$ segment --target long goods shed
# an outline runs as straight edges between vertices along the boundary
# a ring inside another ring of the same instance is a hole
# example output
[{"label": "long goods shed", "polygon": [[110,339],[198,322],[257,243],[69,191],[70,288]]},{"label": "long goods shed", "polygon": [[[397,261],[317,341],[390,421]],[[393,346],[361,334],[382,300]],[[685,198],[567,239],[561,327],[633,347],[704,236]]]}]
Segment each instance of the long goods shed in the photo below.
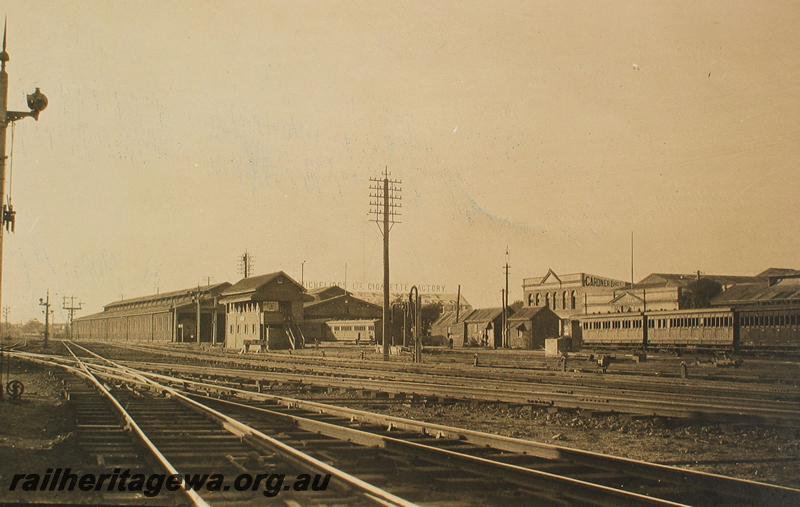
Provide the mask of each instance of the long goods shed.
[{"label": "long goods shed", "polygon": [[104,311],[74,319],[72,327],[72,334],[75,339],[121,341],[188,342],[221,343],[225,340],[225,306],[219,303],[220,294],[232,285],[227,282],[209,285],[112,302],[104,306]]}]

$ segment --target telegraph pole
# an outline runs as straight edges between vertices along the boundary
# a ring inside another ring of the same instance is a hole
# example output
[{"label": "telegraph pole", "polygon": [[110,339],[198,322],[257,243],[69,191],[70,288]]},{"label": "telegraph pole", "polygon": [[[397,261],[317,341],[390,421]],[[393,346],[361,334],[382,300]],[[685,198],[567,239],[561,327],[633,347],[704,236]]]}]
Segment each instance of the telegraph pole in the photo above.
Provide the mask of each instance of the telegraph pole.
[{"label": "telegraph pole", "polygon": [[201,329],[201,290],[199,284],[196,291],[193,295],[193,300],[196,305],[196,323],[195,327],[196,333],[196,340],[197,344],[201,343],[200,333]]},{"label": "telegraph pole", "polygon": [[384,360],[389,360],[389,341],[388,336],[391,332],[389,327],[390,313],[390,305],[389,246],[389,234],[393,225],[400,222],[395,218],[402,214],[397,210],[401,207],[401,187],[402,181],[389,178],[390,174],[387,166],[381,178],[370,178],[370,209],[371,221],[376,223],[383,238],[383,319],[382,324],[383,356]]},{"label": "telegraph pole", "polygon": [[509,262],[509,251],[507,246],[506,253],[506,261],[504,266],[505,280],[505,289],[503,299],[503,310],[502,317],[503,315],[502,343],[502,347],[508,347],[509,324],[507,312],[508,305],[509,283],[509,271],[510,267]]},{"label": "telegraph pole", "polygon": [[[10,201],[5,202],[6,148],[6,136],[8,124],[12,124],[12,134],[14,122],[25,117],[31,117],[38,121],[38,114],[47,107],[47,98],[38,88],[31,94],[27,95],[27,104],[30,110],[29,112],[8,111],[8,74],[6,70],[6,65],[10,59],[6,47],[6,25],[4,21],[4,28],[2,46],[0,53],[0,203],[2,203],[2,215],[0,219],[0,307],[2,303],[2,276],[3,244],[3,228],[13,233],[15,226],[15,212]],[[13,135],[12,137],[12,154],[13,152]]]},{"label": "telegraph pole", "polygon": [[[82,309],[83,302],[75,303],[75,296],[69,296],[71,297],[64,296],[63,298],[62,309],[66,310],[68,314],[68,332],[67,336],[72,340],[72,324],[75,312]],[[69,305],[67,304],[67,300],[69,300]]]},{"label": "telegraph pole", "polygon": [[39,298],[39,305],[44,307],[45,320],[44,341],[44,348],[48,348],[49,330],[49,324],[50,310],[51,304],[49,298],[49,288],[46,294],[46,299]]},{"label": "telegraph pole", "polygon": [[244,278],[248,278],[251,276],[253,267],[253,256],[246,251],[239,257],[239,272]]},{"label": "telegraph pole", "polygon": [[634,283],[634,233],[632,230],[631,235],[631,287],[633,287]]},{"label": "telegraph pole", "polygon": [[10,307],[8,306],[4,306],[3,309],[3,318],[5,323],[4,328],[4,337],[8,337],[10,336],[9,325],[8,319],[10,311]]}]

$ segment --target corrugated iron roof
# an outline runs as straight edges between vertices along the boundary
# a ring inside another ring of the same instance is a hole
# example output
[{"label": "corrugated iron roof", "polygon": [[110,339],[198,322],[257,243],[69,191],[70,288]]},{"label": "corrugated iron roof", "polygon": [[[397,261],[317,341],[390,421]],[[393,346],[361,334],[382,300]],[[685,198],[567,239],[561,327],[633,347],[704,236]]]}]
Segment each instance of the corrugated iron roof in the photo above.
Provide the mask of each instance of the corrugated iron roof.
[{"label": "corrugated iron roof", "polygon": [[755,303],[767,303],[772,302],[776,303],[784,301],[793,302],[800,302],[800,286],[794,285],[780,285],[766,286],[763,284],[737,284],[727,289],[712,300],[712,304],[716,306],[723,305]]},{"label": "corrugated iron roof", "polygon": [[528,320],[532,319],[535,315],[544,310],[549,309],[544,306],[532,306],[530,307],[524,307],[520,309],[515,313],[509,317],[508,321],[515,321]]},{"label": "corrugated iron roof", "polygon": [[286,278],[290,282],[300,288],[305,293],[303,286],[287,275],[282,271],[280,271],[271,273],[242,279],[221,293],[223,296],[227,296],[258,291],[263,286],[280,277]]},{"label": "corrugated iron roof", "polygon": [[351,295],[352,294],[347,293],[325,299],[316,299],[310,302],[304,303],[304,308],[311,308],[330,303],[340,300],[344,298],[348,298],[354,302],[368,305],[374,307],[378,309],[382,309],[382,306],[376,305],[370,302]]},{"label": "corrugated iron roof", "polygon": [[103,307],[109,310],[116,307],[142,303],[155,303],[162,300],[173,300],[177,298],[179,301],[184,299],[191,300],[193,294],[199,291],[202,297],[216,291],[221,291],[231,286],[227,281],[220,283],[161,293],[120,300],[109,303]]},{"label": "corrugated iron roof", "polygon": [[444,311],[439,317],[431,326],[444,326],[466,321],[466,320],[474,311],[461,311],[458,316],[458,322],[456,320],[456,311]]},{"label": "corrugated iron roof", "polygon": [[485,322],[492,321],[499,317],[502,313],[502,307],[497,307],[495,308],[475,309],[465,320],[465,322]]}]

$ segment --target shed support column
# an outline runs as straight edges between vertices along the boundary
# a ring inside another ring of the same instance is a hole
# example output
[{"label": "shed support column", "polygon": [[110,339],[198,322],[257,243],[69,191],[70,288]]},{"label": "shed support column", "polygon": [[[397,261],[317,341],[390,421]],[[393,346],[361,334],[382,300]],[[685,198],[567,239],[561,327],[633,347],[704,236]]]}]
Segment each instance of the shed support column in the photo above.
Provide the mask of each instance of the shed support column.
[{"label": "shed support column", "polygon": [[217,333],[218,321],[218,300],[216,295],[213,300],[212,317],[212,331],[211,338],[212,346],[217,344],[217,337],[218,331]]},{"label": "shed support column", "polygon": [[172,318],[172,334],[171,341],[176,343],[177,339],[177,327],[178,323],[177,314],[177,308],[173,307],[171,314]]}]

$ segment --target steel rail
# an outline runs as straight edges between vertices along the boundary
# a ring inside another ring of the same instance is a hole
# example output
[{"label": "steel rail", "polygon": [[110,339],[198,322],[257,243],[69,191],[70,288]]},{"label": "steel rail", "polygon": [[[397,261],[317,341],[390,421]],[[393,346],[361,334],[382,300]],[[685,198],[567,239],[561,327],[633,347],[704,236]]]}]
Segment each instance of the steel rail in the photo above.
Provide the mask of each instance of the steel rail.
[{"label": "steel rail", "polygon": [[384,425],[389,428],[399,428],[441,438],[460,439],[472,444],[490,447],[505,451],[522,453],[547,459],[566,459],[593,466],[602,466],[626,473],[631,473],[680,484],[689,481],[707,488],[727,488],[742,492],[757,491],[771,497],[788,497],[800,502],[800,489],[682,468],[539,442],[520,439],[460,428],[386,415],[345,407],[252,391],[173,377],[161,374],[144,372],[143,375],[182,385],[193,385],[202,390],[209,390],[257,401],[269,400],[290,408],[300,408],[314,412],[348,418],[352,420]]},{"label": "steel rail", "polygon": [[[314,412],[348,418],[352,421],[359,421],[412,431],[444,438],[460,439],[473,444],[550,459],[565,459],[592,466],[602,466],[619,471],[685,485],[686,480],[704,487],[718,487],[722,492],[731,489],[741,492],[758,492],[767,498],[800,498],[800,489],[729,477],[711,473],[682,469],[667,465],[651,463],[533,441],[518,439],[469,430],[368,412],[356,409],[262,393],[153,373],[141,372],[143,376],[151,377],[183,386],[193,386],[201,391],[221,393],[259,401],[269,400],[290,408],[300,408]],[[50,361],[41,360],[44,364]]]},{"label": "steel rail", "polygon": [[261,443],[285,456],[323,472],[330,474],[346,484],[363,493],[378,503],[385,505],[411,507],[415,504],[382,489],[317,459],[231,417],[188,397],[171,387],[159,383],[142,375],[138,371],[110,360],[78,344],[74,344],[88,353],[152,387],[161,391],[180,401],[189,407],[199,412],[210,416],[221,423],[222,427],[231,433],[244,439],[248,437],[254,438]]},{"label": "steel rail", "polygon": [[[453,375],[445,375],[440,372],[420,371],[405,372],[391,369],[367,369],[354,363],[345,367],[350,375],[344,375],[341,368],[326,365],[308,364],[302,359],[278,361],[282,366],[270,364],[268,360],[255,358],[232,358],[229,354],[211,353],[203,351],[193,355],[156,347],[110,344],[120,348],[147,352],[195,361],[206,361],[230,363],[237,366],[254,365],[268,365],[272,368],[283,368],[296,375],[307,375],[310,370],[314,376],[322,376],[326,373],[341,377],[374,379],[378,376],[388,379],[404,373],[426,381],[458,386],[468,379],[480,379],[485,384],[512,386],[528,389],[535,385],[540,396],[550,396],[565,395],[564,391],[575,391],[587,396],[603,397],[609,388],[630,396],[645,397],[649,395],[672,396],[686,401],[675,402],[705,407],[723,397],[737,402],[747,401],[751,404],[741,406],[742,410],[758,409],[757,405],[770,403],[797,404],[798,408],[792,407],[788,413],[797,413],[800,408],[800,401],[796,399],[783,401],[785,397],[800,397],[800,393],[795,389],[750,389],[745,387],[749,397],[741,397],[742,385],[722,385],[718,382],[706,381],[692,388],[702,392],[686,392],[686,380],[667,383],[673,390],[667,392],[662,389],[664,380],[638,379],[635,383],[628,379],[611,379],[594,375],[587,380],[595,381],[596,385],[587,385],[580,383],[581,378],[560,377],[556,383],[553,378],[543,382],[538,377],[531,382],[525,380],[505,378],[501,375],[477,376],[464,371],[455,371]],[[762,410],[774,411],[770,407]]]},{"label": "steel rail", "polygon": [[[660,388],[666,384],[675,387],[683,387],[687,381],[680,378],[678,373],[670,374],[657,374],[651,371],[647,365],[660,361],[652,359],[645,364],[645,372],[640,365],[635,371],[615,362],[616,372],[623,371],[626,375],[618,378],[614,373],[600,377],[594,372],[574,372],[568,377],[546,368],[533,368],[519,360],[506,364],[482,363],[481,374],[476,376],[473,366],[458,362],[413,364],[398,362],[383,363],[383,361],[361,360],[333,356],[326,357],[303,355],[291,355],[272,353],[259,353],[247,358],[236,357],[229,353],[214,350],[192,349],[193,355],[181,351],[187,348],[176,349],[173,343],[169,346],[146,342],[125,343],[109,342],[95,342],[108,346],[197,359],[199,356],[221,358],[230,361],[285,364],[294,366],[303,365],[318,367],[320,363],[327,364],[333,367],[375,372],[399,372],[421,374],[429,374],[432,369],[447,367],[455,374],[469,378],[486,378],[487,374],[498,380],[508,380],[507,370],[511,369],[518,373],[534,376],[538,379],[544,376],[566,385],[565,380],[600,380],[604,383],[609,381],[634,383],[629,377],[636,376],[635,382],[638,385],[645,384]],[[693,384],[717,389],[734,390],[752,390],[750,383],[728,379],[710,379],[693,376],[691,380]],[[785,386],[772,384],[771,390],[780,390]],[[678,370],[678,365],[674,364],[674,369]],[[717,371],[718,375],[724,372]]]},{"label": "steel rail", "polygon": [[169,474],[181,477],[181,490],[188,498],[192,505],[199,507],[208,507],[209,505],[197,492],[192,489],[187,488],[185,478],[178,471],[160,451],[136,422],[119,402],[95,376],[84,362],[76,356],[67,343],[63,343],[66,348],[95,387],[99,391],[108,399],[125,422],[125,428],[133,431],[148,450],[153,455]]},{"label": "steel rail", "polygon": [[646,495],[623,490],[566,476],[517,465],[502,462],[385,435],[381,435],[358,429],[254,406],[201,395],[194,396],[271,416],[275,418],[292,421],[297,427],[338,439],[369,446],[394,447],[436,455],[447,459],[458,460],[480,466],[487,466],[500,472],[515,474],[520,477],[520,483],[525,484],[532,479],[542,479],[550,483],[556,482],[562,487],[579,489],[592,494],[602,494],[613,497],[615,501],[626,501],[637,504],[673,506],[686,505]]},{"label": "steel rail", "polygon": [[293,373],[258,372],[253,371],[164,363],[143,363],[131,361],[122,361],[127,364],[139,366],[146,365],[148,369],[155,369],[190,372],[201,371],[207,374],[215,373],[219,376],[234,376],[291,381],[311,385],[352,389],[365,389],[400,394],[410,394],[457,399],[555,406],[566,408],[580,408],[597,411],[630,413],[644,415],[688,418],[705,416],[743,418],[751,417],[777,424],[800,424],[800,406],[788,408],[774,408],[728,405],[717,403],[696,401],[692,402],[597,394],[584,394],[573,388],[573,393],[545,391],[524,391],[498,387],[468,387],[463,385],[383,379],[377,380],[372,377],[367,385],[364,378],[339,377]]}]

